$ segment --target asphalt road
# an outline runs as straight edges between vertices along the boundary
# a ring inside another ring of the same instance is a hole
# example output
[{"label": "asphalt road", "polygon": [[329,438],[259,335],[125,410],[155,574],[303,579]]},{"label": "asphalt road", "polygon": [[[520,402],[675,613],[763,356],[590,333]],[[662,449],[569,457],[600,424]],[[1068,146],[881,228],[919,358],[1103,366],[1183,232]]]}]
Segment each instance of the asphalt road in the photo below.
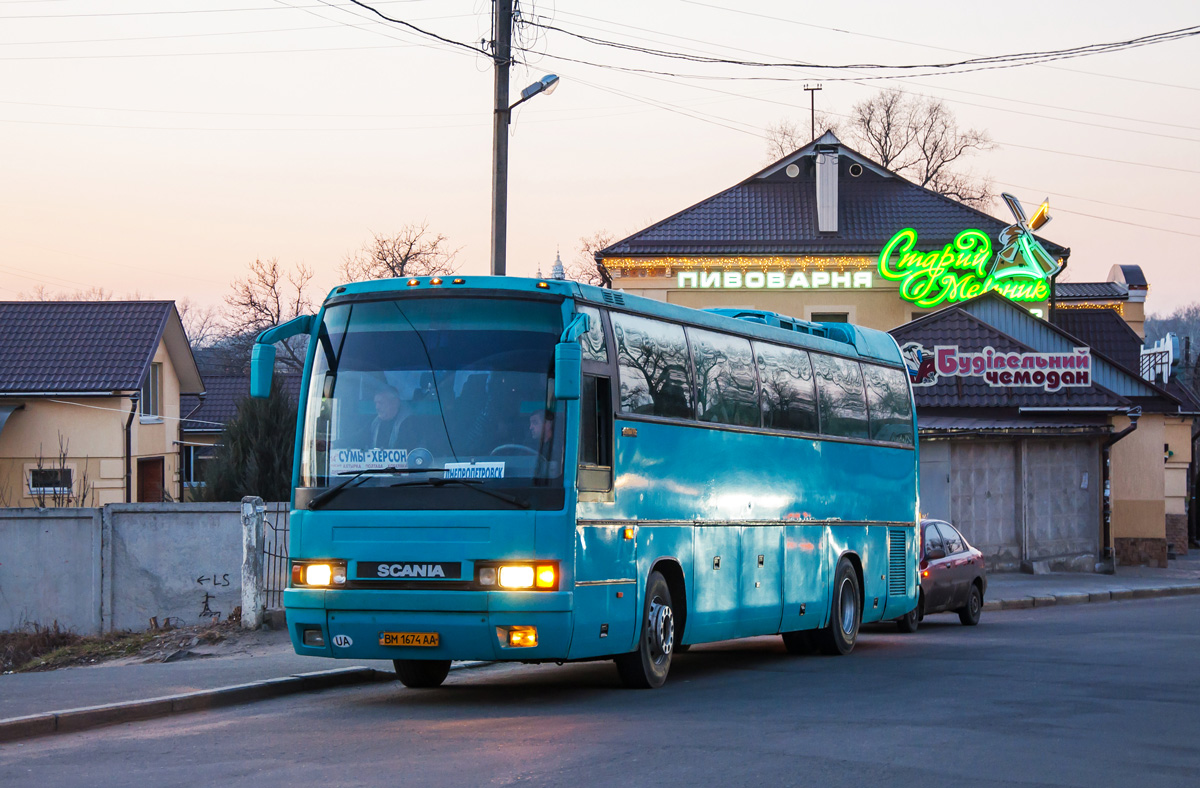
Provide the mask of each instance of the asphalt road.
[{"label": "asphalt road", "polygon": [[789,657],[776,637],[704,646],[677,657],[667,686],[654,692],[619,689],[612,663],[531,666],[505,665],[455,672],[441,690],[415,691],[389,684],[297,696],[235,708],[0,746],[0,784],[6,787],[58,785],[119,786],[564,785],[568,786],[689,785],[935,786],[946,785],[1194,786],[1200,783],[1200,715],[1196,687],[1200,664],[1200,597],[986,613],[979,628],[961,627],[954,616],[933,616],[916,635],[900,635],[890,627],[869,628],[850,657]]}]

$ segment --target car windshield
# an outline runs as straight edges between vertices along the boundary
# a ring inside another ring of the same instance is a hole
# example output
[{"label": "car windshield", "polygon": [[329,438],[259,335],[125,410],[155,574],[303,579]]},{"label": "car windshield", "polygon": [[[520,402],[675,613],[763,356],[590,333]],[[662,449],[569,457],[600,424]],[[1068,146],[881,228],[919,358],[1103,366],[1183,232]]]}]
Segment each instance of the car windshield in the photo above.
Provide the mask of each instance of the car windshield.
[{"label": "car windshield", "polygon": [[[444,479],[468,479],[493,488],[562,485],[563,431],[554,418],[552,366],[555,346],[562,326],[561,304],[545,301],[452,298],[407,298],[337,304],[326,309],[320,329],[306,401],[300,488],[325,488],[363,471],[372,471],[346,487],[360,503],[368,491],[387,489],[392,504],[404,504],[393,497],[425,488],[464,498],[463,486],[435,483]],[[476,496],[496,504],[497,497]]]}]

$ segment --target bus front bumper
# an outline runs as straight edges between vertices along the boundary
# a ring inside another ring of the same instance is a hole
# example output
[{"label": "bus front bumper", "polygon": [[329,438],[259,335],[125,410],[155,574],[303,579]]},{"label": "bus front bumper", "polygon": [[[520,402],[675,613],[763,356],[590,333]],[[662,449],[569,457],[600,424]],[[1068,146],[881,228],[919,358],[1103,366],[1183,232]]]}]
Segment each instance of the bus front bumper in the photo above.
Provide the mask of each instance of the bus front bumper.
[{"label": "bus front bumper", "polygon": [[[572,593],[564,592],[393,591],[288,589],[284,593],[287,625],[296,654],[347,659],[431,659],[511,661],[566,659],[572,634]],[[438,646],[411,646],[383,645],[384,633],[437,634]],[[537,646],[507,646],[507,627],[536,627]],[[323,646],[305,645],[305,630],[319,630]]]}]

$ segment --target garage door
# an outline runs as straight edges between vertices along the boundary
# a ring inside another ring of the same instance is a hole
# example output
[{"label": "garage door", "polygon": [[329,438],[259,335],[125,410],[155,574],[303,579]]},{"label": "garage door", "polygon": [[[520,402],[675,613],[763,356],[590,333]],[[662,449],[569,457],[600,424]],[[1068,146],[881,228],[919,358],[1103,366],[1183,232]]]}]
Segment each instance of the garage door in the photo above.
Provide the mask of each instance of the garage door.
[{"label": "garage door", "polygon": [[1018,467],[1018,444],[1013,440],[1001,442],[974,440],[951,443],[950,484],[951,522],[959,528],[970,543],[984,553],[990,570],[1018,570],[1021,560],[1021,535],[1019,530],[1018,509],[1020,501],[1016,483]]},{"label": "garage door", "polygon": [[1095,441],[1071,440],[1029,440],[1026,447],[1025,474],[1028,561],[1052,558],[1079,558],[1079,566],[1070,568],[1091,570],[1099,545],[1100,499],[1099,488],[1099,447]]}]

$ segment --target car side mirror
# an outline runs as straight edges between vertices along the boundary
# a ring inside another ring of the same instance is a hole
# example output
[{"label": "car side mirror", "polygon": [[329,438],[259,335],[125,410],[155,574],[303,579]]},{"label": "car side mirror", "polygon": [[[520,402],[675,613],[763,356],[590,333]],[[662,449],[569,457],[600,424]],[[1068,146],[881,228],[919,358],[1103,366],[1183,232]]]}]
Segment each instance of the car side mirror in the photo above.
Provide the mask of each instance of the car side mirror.
[{"label": "car side mirror", "polygon": [[933,548],[926,551],[925,559],[930,560],[936,560],[945,558],[946,554],[945,550],[941,548]]}]

